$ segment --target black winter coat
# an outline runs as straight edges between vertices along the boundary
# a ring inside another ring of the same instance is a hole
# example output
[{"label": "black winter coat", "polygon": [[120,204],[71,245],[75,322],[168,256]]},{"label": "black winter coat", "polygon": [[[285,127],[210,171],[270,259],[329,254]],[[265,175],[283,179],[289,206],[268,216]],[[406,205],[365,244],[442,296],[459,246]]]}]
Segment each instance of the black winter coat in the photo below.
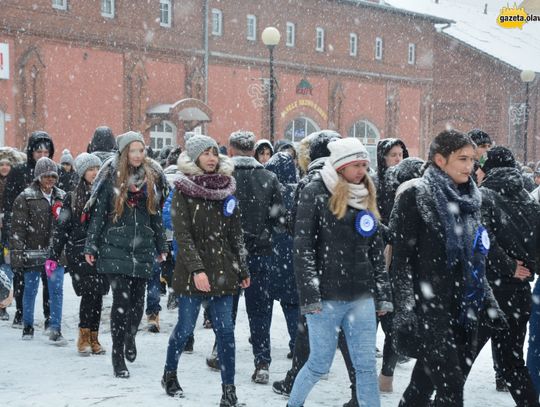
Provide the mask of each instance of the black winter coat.
[{"label": "black winter coat", "polygon": [[[459,264],[450,270],[447,269],[447,259],[444,227],[436,209],[436,204],[428,182],[423,177],[414,182],[398,196],[391,217],[390,225],[393,246],[391,275],[395,303],[394,323],[401,321],[410,324],[416,323],[419,331],[404,336],[403,344],[408,343],[405,347],[398,343],[398,351],[416,358],[420,352],[431,351],[448,338],[450,328],[458,323],[464,287],[463,280],[463,272]],[[492,308],[500,310],[486,279],[484,279],[485,301],[485,309]],[[480,212],[475,229],[480,225]]]},{"label": "black winter coat", "polygon": [[38,183],[34,182],[19,195],[15,201],[13,208],[12,226],[10,239],[11,263],[14,268],[33,268],[38,264],[28,255],[41,251],[45,253],[39,266],[43,266],[47,257],[46,253],[49,247],[52,237],[54,225],[53,209],[60,204],[66,193],[54,186],[52,193],[52,205],[43,194]]},{"label": "black winter coat", "polygon": [[[107,294],[109,288],[109,284],[106,277],[97,273],[95,264],[92,266],[86,262],[84,254],[84,247],[87,235],[88,223],[81,218],[82,210],[77,211],[74,206],[76,195],[76,190],[66,194],[54,229],[51,246],[49,250],[49,259],[59,262],[64,248],[67,261],[67,270],[72,277],[72,282],[76,295],[80,296],[94,292],[103,295]],[[84,197],[85,202],[90,196],[89,191]]]},{"label": "black winter coat", "polygon": [[59,174],[58,187],[63,190],[67,193],[74,190],[79,180],[79,177],[76,171],[72,169],[73,171],[67,172],[60,166],[59,170]]},{"label": "black winter coat", "polygon": [[371,237],[364,237],[356,231],[355,222],[359,210],[349,207],[344,218],[338,220],[328,207],[328,202],[331,196],[319,175],[302,190],[299,204],[295,228],[294,249],[294,266],[299,293],[302,313],[308,313],[320,308],[321,301],[330,300],[353,301],[366,296],[374,296],[377,311],[392,311],[392,300],[389,278],[385,269],[382,240],[379,228]]},{"label": "black winter coat", "polygon": [[498,290],[531,289],[528,281],[523,282],[513,277],[516,267],[516,260],[524,261],[524,266],[530,270],[533,275],[529,281],[534,280],[534,273],[538,273],[538,256],[540,256],[540,240],[538,235],[540,226],[540,206],[523,187],[523,178],[518,170],[513,168],[496,168],[490,170],[481,185],[482,199],[482,211],[483,223],[490,235],[491,247],[488,255],[487,270],[487,276],[493,289]]},{"label": "black winter coat", "polygon": [[54,153],[54,145],[52,140],[46,132],[42,131],[35,131],[30,135],[26,150],[27,158],[26,162],[13,167],[8,175],[4,191],[3,200],[3,211],[4,215],[3,228],[3,237],[4,243],[7,243],[9,237],[11,224],[11,217],[14,203],[19,194],[33,182],[34,174],[34,170],[36,162],[33,158],[33,154],[39,145],[44,144],[49,145],[49,158],[53,159]]},{"label": "black winter coat", "polygon": [[237,183],[237,194],[245,245],[249,255],[272,255],[272,234],[273,228],[285,222],[284,218],[280,188],[276,175],[267,170],[252,157],[233,157],[235,169],[233,174]]}]

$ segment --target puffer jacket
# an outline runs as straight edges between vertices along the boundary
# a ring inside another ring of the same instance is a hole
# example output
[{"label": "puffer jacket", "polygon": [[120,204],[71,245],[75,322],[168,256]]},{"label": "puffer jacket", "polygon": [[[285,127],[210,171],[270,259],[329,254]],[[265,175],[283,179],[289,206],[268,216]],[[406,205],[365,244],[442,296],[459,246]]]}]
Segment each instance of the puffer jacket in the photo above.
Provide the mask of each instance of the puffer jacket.
[{"label": "puffer jacket", "polygon": [[[97,260],[97,272],[103,274],[119,274],[141,278],[150,278],[155,257],[159,253],[168,253],[168,247],[162,222],[160,198],[158,193],[155,214],[149,213],[146,207],[146,193],[132,206],[126,203],[122,215],[117,221],[113,222],[114,210],[116,174],[114,162],[109,160],[100,171],[94,185],[94,189],[85,209],[89,214],[90,220],[84,253],[96,256]],[[156,180],[160,181],[164,174],[156,174]],[[128,191],[128,200],[133,195]],[[156,185],[156,190],[161,189]],[[167,188],[167,184],[162,187]]]},{"label": "puffer jacket", "polygon": [[[12,267],[22,269],[35,267],[37,265],[33,260],[29,258],[31,252],[35,253],[38,251],[47,252],[52,238],[54,224],[55,214],[60,208],[65,195],[65,192],[54,186],[52,193],[52,206],[43,194],[37,182],[34,182],[17,197],[13,206],[12,226],[10,239],[11,257],[11,261]],[[46,254],[44,254],[42,261],[39,265],[44,265],[47,258]]]},{"label": "puffer jacket", "polygon": [[489,171],[480,188],[482,195],[482,213],[483,223],[490,234],[491,246],[488,257],[486,274],[491,285],[494,290],[509,289],[530,289],[529,282],[520,280],[513,277],[516,267],[516,260],[524,261],[524,266],[530,270],[532,275],[529,281],[534,280],[534,274],[539,272],[538,256],[540,256],[539,238],[538,234],[540,230],[540,205],[528,194],[523,185],[523,178],[518,170],[514,168],[494,168]]},{"label": "puffer jacket", "polygon": [[[213,199],[202,196],[197,197],[189,195],[184,191],[189,181],[183,183],[179,180],[172,199],[171,210],[174,233],[178,248],[172,286],[174,291],[177,295],[194,295],[217,296],[238,294],[239,282],[247,278],[249,274],[245,258],[246,254],[244,243],[239,211],[236,207],[231,216],[224,216],[224,209],[225,199]],[[202,170],[184,153],[179,158],[179,171],[188,176],[203,176]],[[227,187],[232,195],[234,191],[234,180],[231,176],[233,167],[231,160],[223,154],[220,158],[219,174],[229,176],[233,184],[229,183]],[[208,277],[211,288],[211,292],[201,292],[195,287],[193,276],[194,272],[205,272]],[[200,177],[201,183],[205,183]]]},{"label": "puffer jacket", "polygon": [[234,175],[237,185],[237,195],[246,249],[250,255],[272,255],[272,229],[285,223],[283,214],[282,199],[279,183],[276,176],[265,168],[252,157],[233,157],[234,168]]},{"label": "puffer jacket", "polygon": [[382,240],[379,227],[371,237],[365,237],[356,232],[355,223],[359,210],[349,207],[344,218],[338,220],[327,205],[331,195],[319,175],[301,191],[295,228],[294,251],[294,266],[299,293],[302,313],[308,313],[320,308],[321,301],[332,300],[353,301],[366,296],[374,296],[377,311],[392,311],[392,298],[388,274],[385,269]]}]

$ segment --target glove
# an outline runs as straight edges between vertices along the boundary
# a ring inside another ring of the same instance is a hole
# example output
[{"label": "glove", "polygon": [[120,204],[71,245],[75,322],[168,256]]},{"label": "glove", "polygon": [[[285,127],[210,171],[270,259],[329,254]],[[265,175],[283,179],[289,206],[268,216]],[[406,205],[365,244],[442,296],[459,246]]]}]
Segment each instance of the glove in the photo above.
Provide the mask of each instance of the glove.
[{"label": "glove", "polygon": [[50,278],[52,274],[56,269],[58,267],[58,263],[56,261],[48,259],[45,263],[45,269],[47,277]]}]

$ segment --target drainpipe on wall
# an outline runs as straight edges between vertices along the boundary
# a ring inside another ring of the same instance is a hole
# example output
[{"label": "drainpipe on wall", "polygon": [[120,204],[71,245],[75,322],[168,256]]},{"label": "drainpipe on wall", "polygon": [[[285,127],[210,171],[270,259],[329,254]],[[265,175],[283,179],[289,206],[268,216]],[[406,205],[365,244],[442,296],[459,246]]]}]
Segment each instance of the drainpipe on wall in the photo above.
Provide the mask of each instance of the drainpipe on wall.
[{"label": "drainpipe on wall", "polygon": [[[203,28],[204,34],[204,61],[203,65],[204,75],[204,103],[208,105],[208,84],[209,72],[208,74],[209,66],[209,22],[208,24],[209,16],[209,0],[204,0],[203,10],[204,18]],[[203,125],[203,133],[206,134],[206,122]]]}]

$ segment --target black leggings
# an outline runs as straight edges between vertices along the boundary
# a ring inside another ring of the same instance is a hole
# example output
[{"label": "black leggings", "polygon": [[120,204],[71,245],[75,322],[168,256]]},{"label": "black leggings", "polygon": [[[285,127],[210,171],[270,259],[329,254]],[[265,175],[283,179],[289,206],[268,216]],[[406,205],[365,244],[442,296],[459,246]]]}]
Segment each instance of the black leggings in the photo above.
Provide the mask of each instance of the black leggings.
[{"label": "black leggings", "polygon": [[79,327],[89,329],[92,331],[99,331],[101,315],[103,300],[103,296],[99,293],[95,293],[91,294],[85,294],[81,296],[79,316]]},{"label": "black leggings", "polygon": [[108,277],[112,289],[113,301],[111,312],[111,331],[113,346],[113,354],[124,355],[124,346],[126,333],[135,337],[144,312],[144,308],[146,285],[147,280],[145,279],[121,275],[110,274]]},{"label": "black leggings", "polygon": [[392,313],[388,313],[383,316],[379,317],[382,329],[385,334],[385,338],[383,352],[383,359],[382,363],[381,374],[385,376],[394,376],[394,371],[399,359],[399,354],[395,352],[394,348],[392,344],[392,329],[393,317]]}]

